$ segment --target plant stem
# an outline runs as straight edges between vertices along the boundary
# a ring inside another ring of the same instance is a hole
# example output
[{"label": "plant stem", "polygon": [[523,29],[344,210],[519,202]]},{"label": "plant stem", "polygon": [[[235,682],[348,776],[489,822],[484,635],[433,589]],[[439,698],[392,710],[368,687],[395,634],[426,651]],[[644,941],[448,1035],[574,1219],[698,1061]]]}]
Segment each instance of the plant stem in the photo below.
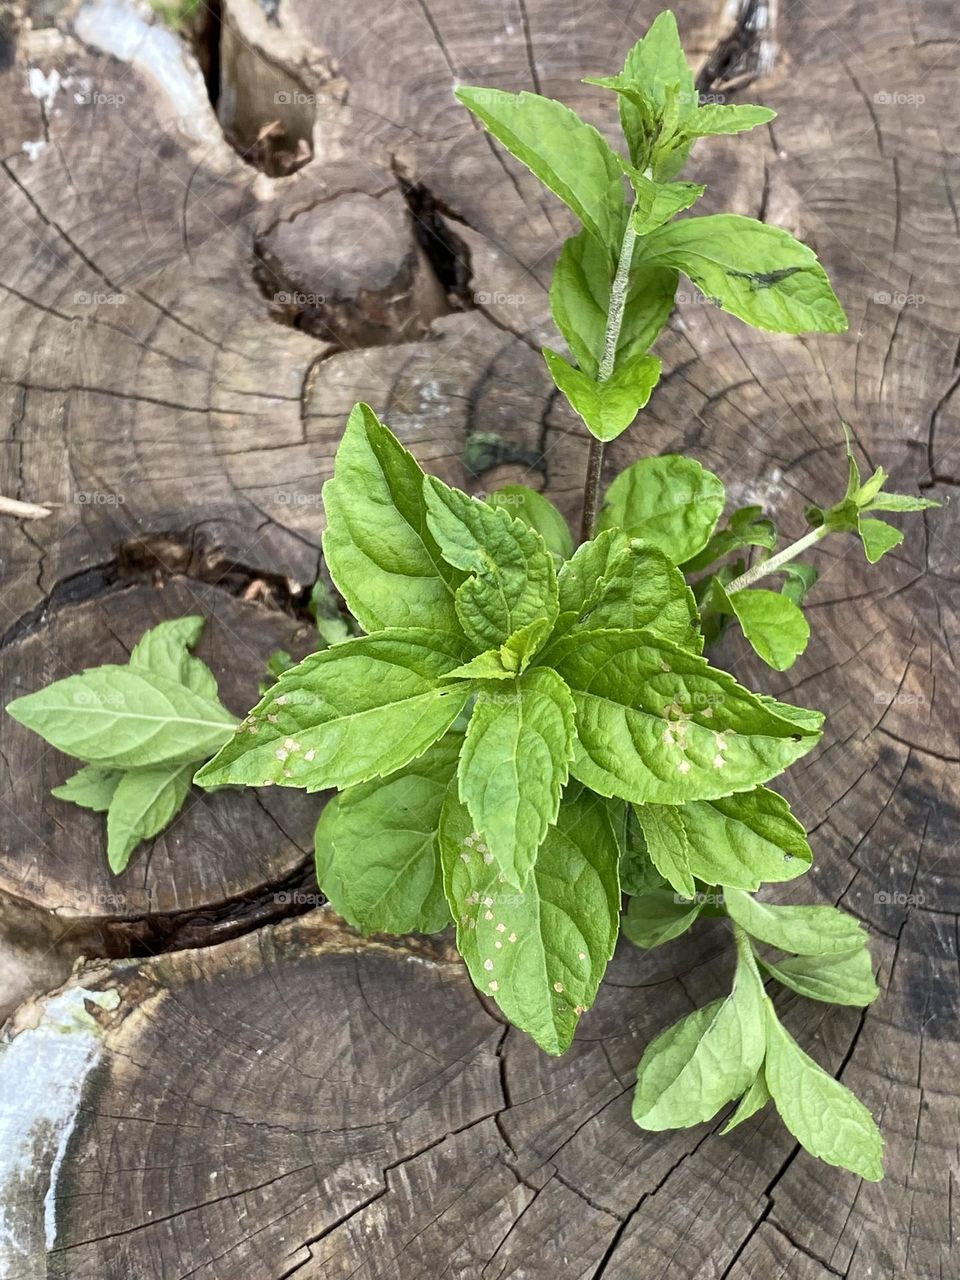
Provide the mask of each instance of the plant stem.
[{"label": "plant stem", "polygon": [[[613,372],[629,285],[629,278],[636,238],[636,234],[629,220],[623,236],[616,273],[612,285],[604,338],[603,350],[596,381],[600,383],[606,382]],[[591,435],[585,480],[581,536],[581,542],[588,541],[593,535],[598,507],[604,448],[604,442]]]},{"label": "plant stem", "polygon": [[771,557],[754,565],[729,583],[725,589],[728,595],[750,586],[757,581],[775,572],[785,564],[799,557],[803,552],[826,536],[828,529],[824,526],[818,526],[793,543]]}]

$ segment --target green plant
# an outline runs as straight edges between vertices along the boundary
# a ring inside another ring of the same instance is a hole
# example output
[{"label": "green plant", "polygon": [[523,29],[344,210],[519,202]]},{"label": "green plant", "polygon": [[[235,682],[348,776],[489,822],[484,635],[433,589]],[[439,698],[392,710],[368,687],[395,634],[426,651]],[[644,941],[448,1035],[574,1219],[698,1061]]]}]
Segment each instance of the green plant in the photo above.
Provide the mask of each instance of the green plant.
[{"label": "green plant", "polygon": [[8,703],[7,712],[65,753],[86,763],[52,794],[97,812],[106,812],[109,866],[116,874],[124,870],[137,844],[158,834],[183,807],[198,763],[231,737],[238,720],[220,703],[216,679],[207,666],[188,651],[200,640],[204,618],[191,616],[161,623],[145,633],[131,653],[127,665],[107,664],[70,677]]},{"label": "green plant", "polygon": [[[366,404],[352,411],[323,497],[327,518],[323,552],[330,575],[364,634],[351,637],[327,606],[328,647],[289,668],[283,655],[272,663],[278,679],[195,778],[199,786],[278,785],[339,792],[324,808],[316,831],[317,879],[335,909],[361,931],[435,932],[452,923],[473,983],[549,1053],[562,1053],[595,997],[621,926],[644,949],[666,944],[707,915],[729,920],[737,962],[731,995],[683,1018],[651,1042],[639,1065],[633,1117],[648,1130],[696,1124],[738,1099],[728,1130],[772,1100],[790,1131],[815,1156],[875,1180],[883,1173],[881,1136],[864,1105],[802,1052],[777,1019],[763,976],[813,999],[864,1006],[878,994],[863,928],[833,906],[775,906],[753,896],[763,885],[792,881],[812,864],[807,836],[782,797],[765,785],[817,745],[824,716],[748,690],[703,657],[704,646],[732,618],[765,662],[783,670],[802,652],[810,631],[801,607],[815,574],[799,557],[829,532],[856,532],[872,562],[900,540],[899,532],[867,512],[918,510],[934,503],[884,492],[882,470],[862,484],[848,439],[848,486],[839,504],[809,511],[810,533],[779,552],[774,524],[756,507],[740,508],[720,527],[726,499],[722,481],[688,457],[643,458],[614,479],[598,511],[603,443],[625,429],[646,402],[661,368],[648,349],[669,318],[681,270],[721,306],[751,324],[787,332],[844,329],[845,317],[814,254],[780,230],[731,215],[672,219],[694,204],[703,188],[674,180],[696,138],[754,127],[773,116],[765,108],[700,106],[671,15],[663,13],[628,57],[622,75],[597,82],[618,92],[629,161],[567,108],[536,95],[461,88],[459,98],[578,215],[583,229],[562,248],[551,288],[553,315],[575,361],[547,350],[550,374],[594,436],[585,488],[583,540],[575,550],[563,516],[541,495],[519,485],[478,501],[424,472]],[[21,719],[50,738],[48,722],[26,710],[55,687],[13,704]],[[784,579],[779,593],[753,586],[776,573]],[[635,196],[624,201],[624,174]]]}]

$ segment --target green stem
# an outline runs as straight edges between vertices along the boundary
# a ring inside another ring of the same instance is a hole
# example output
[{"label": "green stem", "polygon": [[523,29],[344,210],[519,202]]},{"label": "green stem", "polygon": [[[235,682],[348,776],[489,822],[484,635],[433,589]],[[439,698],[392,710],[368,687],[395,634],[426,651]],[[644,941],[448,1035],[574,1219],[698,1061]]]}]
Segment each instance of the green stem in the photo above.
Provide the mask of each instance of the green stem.
[{"label": "green stem", "polygon": [[826,535],[829,530],[824,526],[818,526],[793,543],[771,557],[757,563],[729,583],[725,589],[728,595],[752,585],[761,579],[775,572],[785,564],[797,558]]},{"label": "green stem", "polygon": [[[605,383],[613,373],[629,286],[629,277],[637,235],[628,219],[621,246],[617,269],[611,288],[602,355],[596,381]],[[598,507],[604,448],[604,442],[591,435],[585,480],[582,523],[581,528],[581,543],[593,537]]]}]

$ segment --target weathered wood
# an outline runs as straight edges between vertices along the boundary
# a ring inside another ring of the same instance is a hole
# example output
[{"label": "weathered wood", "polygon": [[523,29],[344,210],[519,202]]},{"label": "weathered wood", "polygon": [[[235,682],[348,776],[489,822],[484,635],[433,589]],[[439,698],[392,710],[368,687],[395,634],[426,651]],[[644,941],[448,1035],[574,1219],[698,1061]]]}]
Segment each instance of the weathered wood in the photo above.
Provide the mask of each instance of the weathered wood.
[{"label": "weathered wood", "polygon": [[[772,677],[731,638],[721,656],[745,680],[831,712],[823,748],[788,775],[786,791],[813,833],[815,868],[782,896],[836,901],[870,924],[885,994],[866,1014],[784,1001],[787,1020],[808,1048],[866,1097],[887,1137],[887,1182],[867,1187],[800,1154],[771,1113],[720,1139],[714,1124],[683,1134],[644,1135],[628,1118],[632,1073],[643,1044],[670,1020],[724,989],[730,949],[719,925],[646,957],[624,949],[568,1056],[552,1061],[485,1011],[453,959],[346,937],[325,914],[212,948],[86,975],[66,991],[116,989],[71,1095],[17,1169],[12,1215],[29,1252],[22,1274],[76,1277],[392,1276],[690,1277],[923,1280],[956,1273],[950,1187],[957,1170],[957,762],[957,371],[957,49],[949,4],[743,6],[739,23],[699,0],[678,10],[686,42],[707,69],[701,87],[767,103],[782,112],[770,130],[703,145],[689,176],[710,183],[705,209],[731,208],[788,227],[818,248],[852,320],[847,337],[790,339],[752,332],[686,293],[679,315],[659,345],[666,375],[641,423],[608,451],[608,472],[648,449],[690,452],[721,474],[733,502],[764,501],[797,533],[805,503],[830,498],[842,483],[839,419],[848,419],[869,462],[887,466],[898,489],[931,491],[946,507],[913,523],[906,544],[870,570],[851,541],[819,549],[812,648],[788,676]],[[535,346],[550,333],[545,288],[566,215],[451,102],[455,79],[557,94],[610,130],[613,107],[579,78],[612,69],[655,11],[655,4],[320,4],[288,0],[271,17],[245,0],[225,0],[224,120],[241,150],[279,118],[283,129],[245,164],[226,141],[195,67],[159,36],[122,43],[126,9],[101,2],[60,18],[82,37],[25,31],[0,86],[3,173],[0,272],[9,338],[0,371],[9,435],[0,446],[0,493],[57,508],[46,521],[0,523],[13,680],[30,669],[30,626],[65,628],[83,607],[100,617],[111,602],[57,606],[72,578],[118,562],[117,545],[164,535],[273,581],[308,582],[317,570],[322,514],[317,498],[352,400],[370,399],[431,470],[478,493],[508,476],[544,486],[572,518],[587,443],[553,391]],[[341,265],[330,335],[273,300],[291,284],[323,296],[326,263],[302,254],[324,244]],[[49,1007],[3,1051],[3,1071],[42,1060],[63,1007]],[[27,779],[5,798],[23,820],[50,812]],[[199,830],[189,868],[222,866],[223,841]],[[400,279],[399,310],[374,334],[383,281]],[[274,175],[306,135],[314,157],[288,178]],[[73,79],[47,96],[27,65]],[[438,276],[425,307],[410,280],[424,280],[424,253]],[[243,100],[244,60],[272,66]],[[286,850],[254,878],[266,887],[289,866]],[[777,23],[750,40],[746,20],[780,11]],[[24,1117],[4,1120],[23,1151]],[[293,85],[310,102],[274,104]],[[48,1190],[52,1246],[41,1243]],[[128,643],[143,612],[121,620]]]}]

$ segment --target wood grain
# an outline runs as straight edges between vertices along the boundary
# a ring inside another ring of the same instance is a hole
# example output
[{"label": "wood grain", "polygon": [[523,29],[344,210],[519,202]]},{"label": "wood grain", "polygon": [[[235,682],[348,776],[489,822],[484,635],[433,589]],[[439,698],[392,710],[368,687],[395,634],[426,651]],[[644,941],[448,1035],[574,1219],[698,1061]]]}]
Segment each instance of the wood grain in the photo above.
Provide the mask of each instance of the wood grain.
[{"label": "wood grain", "polygon": [[[772,676],[732,639],[719,656],[744,681],[830,713],[824,745],[786,778],[786,792],[813,835],[815,867],[781,899],[835,901],[868,923],[885,993],[867,1013],[784,1001],[784,1017],[807,1048],[860,1093],[878,1116],[887,1144],[887,1181],[874,1187],[812,1162],[767,1112],[723,1139],[716,1123],[685,1133],[645,1135],[628,1118],[633,1069],[649,1036],[728,982],[729,941],[717,925],[649,956],[622,950],[569,1055],[554,1061],[496,1021],[446,952],[351,938],[325,912],[211,947],[80,975],[82,989],[120,992],[116,1011],[86,1006],[97,1029],[65,1119],[16,1175],[20,1275],[74,1278],[499,1277],[925,1280],[956,1274],[951,1190],[957,1171],[958,982],[957,486],[960,482],[957,31],[947,0],[764,6],[777,21],[751,36],[760,6],[744,5],[740,22],[699,0],[677,8],[686,43],[705,71],[700,88],[779,110],[769,130],[702,145],[688,176],[710,184],[703,211],[730,209],[786,227],[816,247],[851,318],[847,336],[790,338],[754,333],[688,291],[659,348],[665,376],[640,424],[608,450],[607,473],[651,449],[687,452],[719,472],[732,502],[773,507],[786,535],[800,533],[804,506],[842,488],[841,418],[849,422],[868,465],[884,464],[897,490],[927,492],[945,506],[910,522],[906,543],[871,570],[851,539],[819,548],[811,648],[790,674]],[[112,580],[132,541],[195,547],[174,590],[194,595],[199,562],[305,584],[316,574],[323,514],[317,498],[351,402],[369,399],[429,469],[478,493],[509,477],[538,485],[574,519],[586,439],[552,389],[536,347],[550,334],[545,288],[567,216],[453,104],[454,81],[539,90],[566,99],[609,132],[612,107],[580,77],[610,71],[653,16],[654,4],[426,1],[329,6],[286,0],[272,20],[247,0],[225,0],[225,89],[242,99],[244,57],[271,66],[222,128],[188,57],[177,79],[149,41],[117,56],[120,1],[65,9],[18,31],[0,83],[0,288],[6,297],[0,494],[54,508],[46,521],[1,521],[6,679],[39,683],[45,644],[70,671],[103,646],[135,640],[153,587]],[[281,884],[298,858],[296,817],[272,815],[292,835],[246,859],[229,832],[271,820],[254,799],[230,799],[217,825],[202,811],[183,849],[159,840],[131,888],[201,922],[207,907]],[[6,764],[3,887],[35,844],[19,823],[53,832],[47,777],[5,720]],[[268,620],[206,577],[207,606],[263,653],[293,624],[277,609]],[[44,872],[33,907],[60,911],[99,883],[100,849]],[[30,1004],[9,1032],[0,1063],[62,1015]],[[46,104],[29,90],[29,65],[75,79]],[[328,294],[335,310],[290,308],[275,293]],[[250,143],[286,107],[278,144],[267,156]],[[284,176],[285,156],[308,137],[311,159]],[[225,676],[231,636],[210,628]]]}]

